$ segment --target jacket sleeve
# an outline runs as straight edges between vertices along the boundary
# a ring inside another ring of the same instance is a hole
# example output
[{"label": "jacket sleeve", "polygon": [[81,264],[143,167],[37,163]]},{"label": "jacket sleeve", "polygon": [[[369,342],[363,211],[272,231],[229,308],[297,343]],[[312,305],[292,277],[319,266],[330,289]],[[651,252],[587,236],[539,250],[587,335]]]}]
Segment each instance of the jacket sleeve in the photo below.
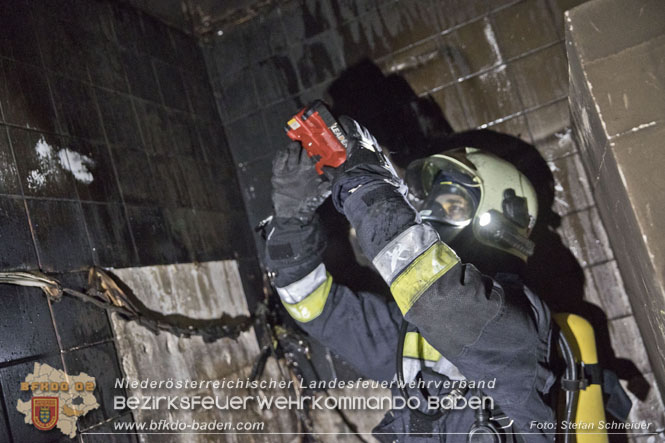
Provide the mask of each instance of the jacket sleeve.
[{"label": "jacket sleeve", "polygon": [[460,263],[446,245],[437,241],[406,268],[391,284],[391,290],[407,320],[418,328],[427,341],[452,362],[468,380],[496,381],[492,392],[487,392],[515,423],[522,432],[541,432],[530,428],[530,422],[555,422],[553,412],[543,399],[555,379],[549,367],[550,312],[544,304],[519,284],[500,283],[483,275],[472,265]]},{"label": "jacket sleeve", "polygon": [[285,308],[306,332],[341,356],[366,377],[377,380],[392,380],[395,372],[395,354],[398,338],[398,330],[402,317],[395,303],[378,295],[364,292],[356,293],[345,286],[335,283],[322,262],[322,252],[325,246],[325,238],[317,217],[306,224],[293,219],[273,221],[268,232],[266,247],[266,264],[273,277],[273,283]]},{"label": "jacket sleeve", "polygon": [[392,295],[405,319],[417,328],[427,341],[456,366],[468,380],[496,380],[492,395],[496,403],[526,432],[538,432],[529,428],[530,421],[554,419],[552,412],[541,397],[549,389],[553,378],[547,366],[550,325],[549,310],[535,297],[528,297],[523,287],[504,285],[480,273],[473,265],[461,263],[455,252],[440,240],[435,230],[429,225],[421,223],[413,207],[392,188],[379,182],[359,189],[345,201],[344,212],[356,231],[361,246],[390,288]]},{"label": "jacket sleeve", "polygon": [[[341,356],[358,370],[363,376],[380,381],[391,381],[395,374],[396,354],[399,326],[402,318],[396,304],[378,295],[364,292],[355,293],[344,285],[336,284],[328,273],[325,280],[300,302],[293,304],[282,302],[289,313],[306,332]],[[320,264],[316,272],[324,272],[324,265]]]}]

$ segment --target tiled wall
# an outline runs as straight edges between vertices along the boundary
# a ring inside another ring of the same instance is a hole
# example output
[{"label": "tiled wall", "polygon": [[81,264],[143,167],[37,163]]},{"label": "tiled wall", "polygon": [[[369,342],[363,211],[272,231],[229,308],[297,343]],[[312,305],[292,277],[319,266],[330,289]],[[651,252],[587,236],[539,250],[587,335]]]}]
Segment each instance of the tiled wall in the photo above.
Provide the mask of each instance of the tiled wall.
[{"label": "tiled wall", "polygon": [[[0,1],[0,270],[35,269],[56,273],[65,286],[86,291],[86,273],[67,273],[93,265],[117,267],[237,258],[248,285],[259,281],[240,193],[199,46],[194,39],[120,3],[82,0],[26,1]],[[0,285],[0,441],[32,442],[71,441],[56,430],[43,433],[24,423],[24,416],[16,410],[17,399],[29,400],[29,393],[19,391],[19,384],[38,361],[71,373],[85,372],[97,379],[95,395],[101,406],[78,420],[79,429],[111,430],[109,420],[133,420],[130,413],[112,410],[113,380],[121,375],[111,328],[105,311],[65,296],[59,303],[50,303],[38,289]],[[137,441],[134,435],[118,435],[114,442]],[[76,441],[98,441],[88,436]]]},{"label": "tiled wall", "polygon": [[[313,98],[327,97],[337,110],[363,120],[390,149],[399,150],[395,139],[413,145],[404,134],[432,136],[448,132],[487,127],[517,135],[529,144],[534,141],[549,161],[570,154],[573,149],[565,134],[566,122],[567,69],[563,43],[562,10],[575,2],[548,0],[510,1],[457,1],[318,0],[289,2],[214,38],[206,52],[215,90],[253,224],[270,213],[269,182],[262,177],[270,171],[270,160],[275,150],[287,141],[282,129],[287,118]],[[387,131],[385,121],[405,122],[398,131]],[[445,118],[430,115],[432,105]],[[562,138],[560,142],[554,134],[558,130]]]},{"label": "tiled wall", "polygon": [[[530,284],[557,307],[579,311],[593,320],[605,359],[628,381],[637,403],[632,418],[647,419],[663,412],[657,391],[645,389],[653,378],[618,270],[570,133],[567,103],[568,82],[561,13],[579,0],[360,0],[294,0],[225,32],[205,48],[208,73],[195,41],[126,6],[96,1],[70,0],[39,2],[20,0],[0,4],[0,268],[66,271],[91,265],[124,266],[231,258],[236,251],[248,298],[258,299],[262,279],[246,242],[248,232],[243,200],[252,226],[270,213],[270,163],[275,150],[286,142],[282,127],[288,117],[313,98],[327,97],[336,109],[364,121],[403,165],[413,157],[463,143],[501,151],[530,171],[541,193],[540,229],[535,235],[540,248],[531,265]],[[51,441],[53,434],[40,434],[24,424],[16,411],[17,383],[37,360],[70,371],[86,370],[105,387],[120,371],[105,313],[69,299],[51,305],[38,291],[1,286],[1,350],[0,435],[10,435],[17,441]],[[104,407],[79,421],[82,430],[106,421],[133,419]],[[63,275],[73,287],[85,285],[82,274]],[[235,181],[234,166],[240,178],[242,196]],[[209,74],[217,103],[210,99]],[[219,108],[224,128],[217,124]]]},{"label": "tiled wall", "polygon": [[[78,419],[78,430],[94,429],[102,423],[113,420],[133,420],[130,412],[113,410],[113,395],[125,395],[124,390],[114,389],[114,380],[122,375],[115,348],[113,334],[106,312],[86,303],[67,297],[56,303],[50,303],[39,289],[0,285],[0,332],[0,384],[2,395],[0,403],[0,441],[33,442],[73,441],[56,430],[42,432],[24,422],[25,416],[16,410],[18,400],[30,401],[31,392],[20,391],[19,386],[29,373],[33,372],[35,363],[46,364],[74,375],[83,372],[95,377],[97,386],[93,394],[101,406]],[[62,283],[71,288],[84,291],[87,285],[87,275],[83,273],[72,273],[60,276]],[[132,436],[119,436],[119,442],[136,441]],[[88,437],[81,439],[78,434],[75,441],[88,442]]]},{"label": "tiled wall", "polygon": [[652,372],[614,258],[570,130],[567,61],[564,45],[563,11],[579,4],[581,0],[427,0],[387,1],[306,0],[288,2],[215,38],[206,52],[215,90],[252,224],[271,214],[269,177],[273,152],[287,141],[282,129],[286,119],[314,98],[326,97],[337,112],[345,112],[365,123],[403,166],[411,158],[453,146],[470,145],[496,151],[516,162],[532,180],[540,195],[539,223],[534,238],[538,246],[527,276],[529,285],[557,309],[581,313],[593,321],[605,364],[620,372],[636,402],[632,419],[653,419],[662,414],[662,402],[657,391],[648,387]]},{"label": "tiled wall", "polygon": [[[224,380],[247,379],[261,350],[253,329],[241,333],[237,339],[223,339],[207,342],[198,337],[185,338],[166,333],[157,335],[135,322],[129,322],[115,315],[112,321],[124,372],[128,378],[162,380],[172,379],[195,380],[211,379]],[[118,275],[147,306],[165,313],[175,313],[193,318],[218,318],[223,315],[249,315],[236,262],[229,260],[194,264],[190,263],[164,266],[152,266],[119,270]],[[234,423],[261,421],[266,425],[261,431],[267,433],[284,433],[295,432],[299,425],[294,410],[265,410],[250,402],[245,408],[220,411],[216,409],[174,410],[137,410],[133,412],[138,422],[177,420],[184,423],[193,422],[229,421]],[[242,435],[231,433],[217,435],[184,433],[167,437],[170,443],[236,442],[259,441],[292,441],[293,435]],[[255,391],[248,389],[218,389],[198,387],[194,389],[185,388],[178,390],[180,396],[199,395],[215,395],[222,401],[229,396],[246,397],[256,395]],[[277,359],[270,358],[261,378],[265,380],[285,380],[285,369]],[[137,389],[129,387],[129,396],[173,396],[173,389]],[[141,441],[145,443],[162,443],[165,435],[141,435]],[[266,395],[289,395],[289,389],[280,390],[266,389]]]},{"label": "tiled wall", "polygon": [[[571,77],[569,102],[573,124],[573,134],[580,146],[580,156],[591,179],[590,188],[598,203],[598,212],[606,224],[610,241],[617,252],[617,263],[624,277],[634,314],[643,336],[661,392],[665,392],[665,357],[663,341],[665,298],[662,291],[663,267],[659,254],[663,249],[660,243],[664,226],[657,224],[664,219],[656,214],[665,203],[662,195],[651,190],[665,187],[661,171],[665,160],[662,149],[662,140],[665,128],[662,122],[665,115],[665,86],[662,74],[665,57],[665,3],[657,1],[594,0],[569,11],[566,20],[566,37]],[[624,334],[619,342],[624,348],[635,346],[629,338],[632,334]],[[592,19],[595,27],[589,29],[582,25]],[[623,324],[636,332],[635,324]],[[608,309],[615,309],[610,303],[606,303]]]},{"label": "tiled wall", "polygon": [[243,212],[236,182],[200,49],[194,39],[126,6],[94,1],[19,2],[2,2],[0,21],[0,214],[13,223],[2,223],[0,262],[3,269],[38,268],[47,271],[64,271],[92,265],[121,266],[196,261],[231,257],[242,245]]}]

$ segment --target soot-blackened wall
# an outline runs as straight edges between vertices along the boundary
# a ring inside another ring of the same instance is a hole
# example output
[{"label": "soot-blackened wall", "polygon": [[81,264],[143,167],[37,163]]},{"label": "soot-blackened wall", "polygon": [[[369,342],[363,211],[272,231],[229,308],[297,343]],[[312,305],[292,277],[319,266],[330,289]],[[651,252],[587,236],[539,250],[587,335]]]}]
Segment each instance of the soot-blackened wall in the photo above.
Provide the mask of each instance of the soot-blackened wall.
[{"label": "soot-blackened wall", "polygon": [[[282,129],[289,117],[314,98],[328,98],[336,112],[349,114],[367,126],[402,165],[415,156],[428,154],[419,149],[435,139],[440,150],[458,145],[473,146],[503,154],[526,172],[539,193],[539,218],[533,237],[537,247],[527,275],[528,284],[556,309],[579,313],[592,320],[605,365],[616,370],[636,397],[630,420],[661,421],[662,405],[658,391],[647,386],[654,378],[605,229],[601,221],[577,145],[572,139],[568,106],[568,71],[564,39],[564,11],[584,2],[581,0],[283,0],[236,26],[219,24],[220,35],[210,34],[209,68],[252,224],[272,213],[269,178],[273,153],[288,141]],[[372,271],[354,272],[348,254],[339,254],[326,263],[336,281],[350,284],[371,281]],[[262,238],[255,236],[261,253]],[[332,210],[325,213],[324,220],[329,221]]]},{"label": "soot-blackened wall", "polygon": [[[80,0],[28,1],[0,1],[0,270],[39,270],[58,273],[57,278],[67,287],[86,291],[86,272],[70,272],[92,266],[123,267],[182,262],[237,259],[246,283],[257,278],[253,248],[233,166],[210,87],[206,67],[196,40],[134,9],[115,2]],[[71,441],[57,430],[42,433],[24,422],[25,417],[16,410],[17,400],[30,401],[30,394],[17,388],[37,362],[74,374],[83,371],[97,379],[95,395],[101,406],[78,420],[78,430],[112,431],[112,421],[133,421],[131,411],[113,409],[112,397],[125,394],[114,387],[115,379],[122,377],[112,330],[104,310],[68,297],[54,304],[37,289],[0,285],[0,441]],[[118,436],[119,441],[136,441],[135,435]],[[93,441],[94,436],[82,436],[80,441]]]},{"label": "soot-blackened wall", "polygon": [[243,247],[241,234],[245,225],[242,205],[224,136],[209,85],[206,67],[196,40],[128,7],[102,2],[16,2],[2,2],[0,15],[0,212],[2,216],[0,269],[36,269],[61,272],[94,264],[115,267],[229,258]]}]

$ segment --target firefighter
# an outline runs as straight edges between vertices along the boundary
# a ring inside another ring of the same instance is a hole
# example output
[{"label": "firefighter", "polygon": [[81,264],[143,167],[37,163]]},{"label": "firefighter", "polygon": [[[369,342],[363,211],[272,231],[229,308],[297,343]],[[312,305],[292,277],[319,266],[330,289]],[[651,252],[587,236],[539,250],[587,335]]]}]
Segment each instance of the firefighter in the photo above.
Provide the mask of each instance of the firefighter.
[{"label": "firefighter", "polygon": [[[490,278],[472,264],[459,259],[468,252],[454,249],[495,250],[523,261],[533,252],[533,243],[527,238],[536,220],[536,195],[529,181],[510,164],[490,154],[469,148],[420,160],[406,170],[412,194],[407,197],[407,187],[368,130],[355,121],[344,116],[340,120],[349,138],[346,162],[334,171],[332,182],[317,175],[312,161],[298,143],[292,143],[275,155],[272,176],[274,216],[267,230],[266,263],[285,309],[306,332],[347,360],[364,376],[379,381],[462,380],[493,389],[471,390],[436,389],[432,392],[394,390],[394,395],[434,396],[441,398],[482,394],[491,397],[495,406],[490,411],[470,408],[430,410],[424,401],[417,407],[391,410],[373,432],[380,441],[508,441],[515,438],[527,441],[554,441],[554,430],[548,426],[533,427],[533,423],[555,423],[555,416],[547,396],[556,378],[551,368],[552,331],[550,310],[514,274],[492,273]],[[356,292],[334,281],[322,261],[325,239],[316,210],[330,195],[336,209],[348,219],[361,249],[390,288],[392,301],[372,293]]]}]

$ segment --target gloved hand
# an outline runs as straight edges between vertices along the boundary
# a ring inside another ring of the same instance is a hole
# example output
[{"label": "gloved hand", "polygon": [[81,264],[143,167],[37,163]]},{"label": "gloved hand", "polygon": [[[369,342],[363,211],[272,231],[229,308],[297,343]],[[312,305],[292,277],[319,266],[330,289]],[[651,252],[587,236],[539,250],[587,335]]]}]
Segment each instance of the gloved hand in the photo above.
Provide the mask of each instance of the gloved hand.
[{"label": "gloved hand", "polygon": [[272,198],[276,217],[286,219],[297,219],[301,222],[306,223],[310,221],[314,215],[316,210],[331,193],[331,183],[318,175],[314,167],[315,162],[301,146],[299,142],[291,142],[283,149],[277,152],[273,161],[272,192]]},{"label": "gloved hand", "polygon": [[363,127],[354,120],[347,117],[341,117],[340,121],[346,132],[348,139],[346,163],[339,167],[332,186],[332,198],[336,209],[344,214],[355,230],[361,248],[366,256],[371,260],[394,238],[411,226],[421,223],[417,212],[406,199],[407,187],[397,174],[394,168],[383,152],[375,138]]},{"label": "gloved hand", "polygon": [[273,282],[277,288],[285,287],[307,275],[321,263],[325,244],[325,234],[316,215],[316,210],[330,194],[331,182],[318,175],[315,169],[315,162],[301,146],[299,142],[292,142],[276,153],[273,163],[272,188],[272,196],[275,215],[267,228],[266,251],[266,266],[273,276]]},{"label": "gloved hand", "polygon": [[374,136],[364,127],[354,120],[346,116],[343,116],[339,119],[347,135],[348,141],[346,162],[338,168],[333,180],[333,203],[338,211],[344,213],[344,204],[347,198],[354,192],[358,191],[362,186],[372,182],[380,181],[392,185],[405,197],[407,193],[407,187],[399,177]]}]

